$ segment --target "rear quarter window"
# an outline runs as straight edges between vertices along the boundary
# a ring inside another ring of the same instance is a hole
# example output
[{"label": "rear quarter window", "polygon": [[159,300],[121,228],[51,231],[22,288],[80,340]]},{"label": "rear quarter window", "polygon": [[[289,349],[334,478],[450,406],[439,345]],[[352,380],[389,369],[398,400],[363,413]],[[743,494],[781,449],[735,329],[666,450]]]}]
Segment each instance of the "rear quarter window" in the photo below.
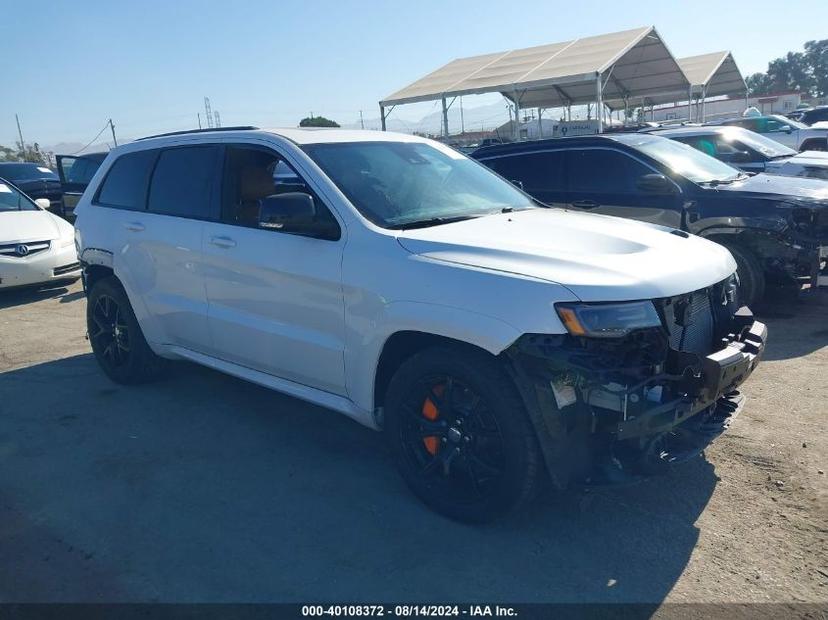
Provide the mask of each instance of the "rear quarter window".
[{"label": "rear quarter window", "polygon": [[211,145],[172,148],[163,150],[158,159],[152,178],[147,210],[159,214],[198,219],[215,219],[217,215],[218,201],[213,198],[220,178],[220,148]]},{"label": "rear quarter window", "polygon": [[149,180],[157,155],[157,150],[149,150],[125,154],[119,157],[108,171],[100,188],[93,203],[103,206],[132,210],[142,210],[146,208],[148,185]]},{"label": "rear quarter window", "polygon": [[520,181],[525,191],[531,194],[536,195],[564,190],[564,151],[550,151],[500,157],[482,162],[509,181]]}]

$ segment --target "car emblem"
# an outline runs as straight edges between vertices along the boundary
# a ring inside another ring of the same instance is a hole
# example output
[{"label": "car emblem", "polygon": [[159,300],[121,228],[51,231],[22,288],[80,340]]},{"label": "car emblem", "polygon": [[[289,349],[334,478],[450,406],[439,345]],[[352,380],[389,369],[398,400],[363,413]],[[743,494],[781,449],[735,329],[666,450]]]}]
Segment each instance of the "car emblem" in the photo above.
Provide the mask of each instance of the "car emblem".
[{"label": "car emblem", "polygon": [[16,246],[15,250],[18,256],[23,257],[28,255],[29,253],[29,248],[28,246],[24,244],[19,244],[21,245]]}]

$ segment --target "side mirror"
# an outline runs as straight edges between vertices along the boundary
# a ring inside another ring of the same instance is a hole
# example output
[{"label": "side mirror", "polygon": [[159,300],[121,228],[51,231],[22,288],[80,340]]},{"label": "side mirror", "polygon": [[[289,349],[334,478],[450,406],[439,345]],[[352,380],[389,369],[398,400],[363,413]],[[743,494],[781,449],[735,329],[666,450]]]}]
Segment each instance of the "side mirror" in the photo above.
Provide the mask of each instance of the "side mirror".
[{"label": "side mirror", "polygon": [[43,198],[39,198],[34,200],[35,204],[43,209],[48,210],[51,206],[51,202],[49,199]]},{"label": "side mirror", "polygon": [[281,230],[287,232],[308,232],[314,225],[314,218],[316,211],[313,197],[306,193],[294,192],[269,196],[262,200],[259,217],[259,228]]},{"label": "side mirror", "polygon": [[779,131],[784,132],[788,134],[792,134],[793,129],[792,127],[788,125],[783,125],[779,130]]},{"label": "side mirror", "polygon": [[654,173],[644,175],[638,178],[636,182],[637,188],[643,192],[653,194],[668,195],[676,193],[676,186],[663,174]]}]

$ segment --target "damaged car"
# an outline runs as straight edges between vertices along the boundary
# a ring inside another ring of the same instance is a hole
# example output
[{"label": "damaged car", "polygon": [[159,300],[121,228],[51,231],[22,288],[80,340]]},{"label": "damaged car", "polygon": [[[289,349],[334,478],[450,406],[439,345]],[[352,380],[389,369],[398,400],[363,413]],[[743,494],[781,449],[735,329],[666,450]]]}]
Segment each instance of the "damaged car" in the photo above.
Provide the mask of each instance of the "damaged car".
[{"label": "damaged car", "polygon": [[426,505],[454,519],[482,523],[524,506],[550,481],[553,487],[634,481],[699,455],[733,421],[745,402],[738,390],[762,358],[768,331],[741,302],[735,262],[726,248],[678,229],[545,206],[459,151],[420,137],[380,132],[335,130],[226,128],[144,138],[110,152],[77,204],[76,232],[87,299],[87,331],[93,352],[104,373],[119,384],[137,384],[162,375],[166,360],[188,360],[337,411],[383,434],[404,481]]},{"label": "damaged car", "polygon": [[507,179],[521,184],[524,190],[545,204],[594,213],[629,218],[666,226],[707,238],[727,248],[737,262],[743,300],[748,306],[762,299],[768,283],[783,284],[807,278],[815,286],[824,267],[828,244],[828,182],[818,179],[747,173],[685,144],[661,136],[646,134],[616,134],[534,141],[481,149],[472,155]]}]

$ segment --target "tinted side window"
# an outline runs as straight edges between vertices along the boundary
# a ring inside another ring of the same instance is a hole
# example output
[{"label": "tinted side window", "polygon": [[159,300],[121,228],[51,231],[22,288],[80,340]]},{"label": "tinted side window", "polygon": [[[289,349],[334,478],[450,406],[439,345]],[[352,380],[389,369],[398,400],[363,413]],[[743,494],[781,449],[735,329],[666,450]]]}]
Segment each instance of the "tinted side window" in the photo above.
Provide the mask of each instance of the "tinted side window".
[{"label": "tinted side window", "polygon": [[618,151],[599,149],[586,149],[568,151],[568,168],[569,190],[573,192],[598,193],[638,193],[635,184],[637,178],[653,171],[634,159]]},{"label": "tinted side window", "polygon": [[339,225],[332,214],[304,180],[286,161],[275,152],[268,149],[238,145],[226,147],[224,166],[224,179],[221,203],[221,220],[226,223],[249,227],[260,228],[260,217],[262,206],[269,198],[289,193],[303,193],[312,196],[316,212],[309,230],[292,230],[285,228],[265,227],[271,231],[307,235],[328,239],[338,239],[340,235]]},{"label": "tinted side window", "polygon": [[213,198],[220,181],[219,155],[220,147],[207,145],[166,149],[161,152],[152,177],[148,206],[149,211],[160,214],[200,219],[215,219],[217,202]]},{"label": "tinted side window", "polygon": [[116,160],[108,172],[98,193],[95,202],[104,206],[136,210],[144,210],[146,205],[147,189],[150,174],[157,155],[157,150],[148,150],[123,155]]},{"label": "tinted side window", "polygon": [[678,137],[674,140],[687,144],[700,151],[713,157],[719,158],[731,156],[740,150],[748,150],[737,142],[729,142],[719,135],[708,135],[706,136],[698,136]]},{"label": "tinted side window", "polygon": [[519,181],[523,184],[523,188],[528,194],[537,195],[547,193],[564,191],[564,151],[552,151],[548,152],[528,154],[502,157],[485,161],[485,164],[509,181]]}]

